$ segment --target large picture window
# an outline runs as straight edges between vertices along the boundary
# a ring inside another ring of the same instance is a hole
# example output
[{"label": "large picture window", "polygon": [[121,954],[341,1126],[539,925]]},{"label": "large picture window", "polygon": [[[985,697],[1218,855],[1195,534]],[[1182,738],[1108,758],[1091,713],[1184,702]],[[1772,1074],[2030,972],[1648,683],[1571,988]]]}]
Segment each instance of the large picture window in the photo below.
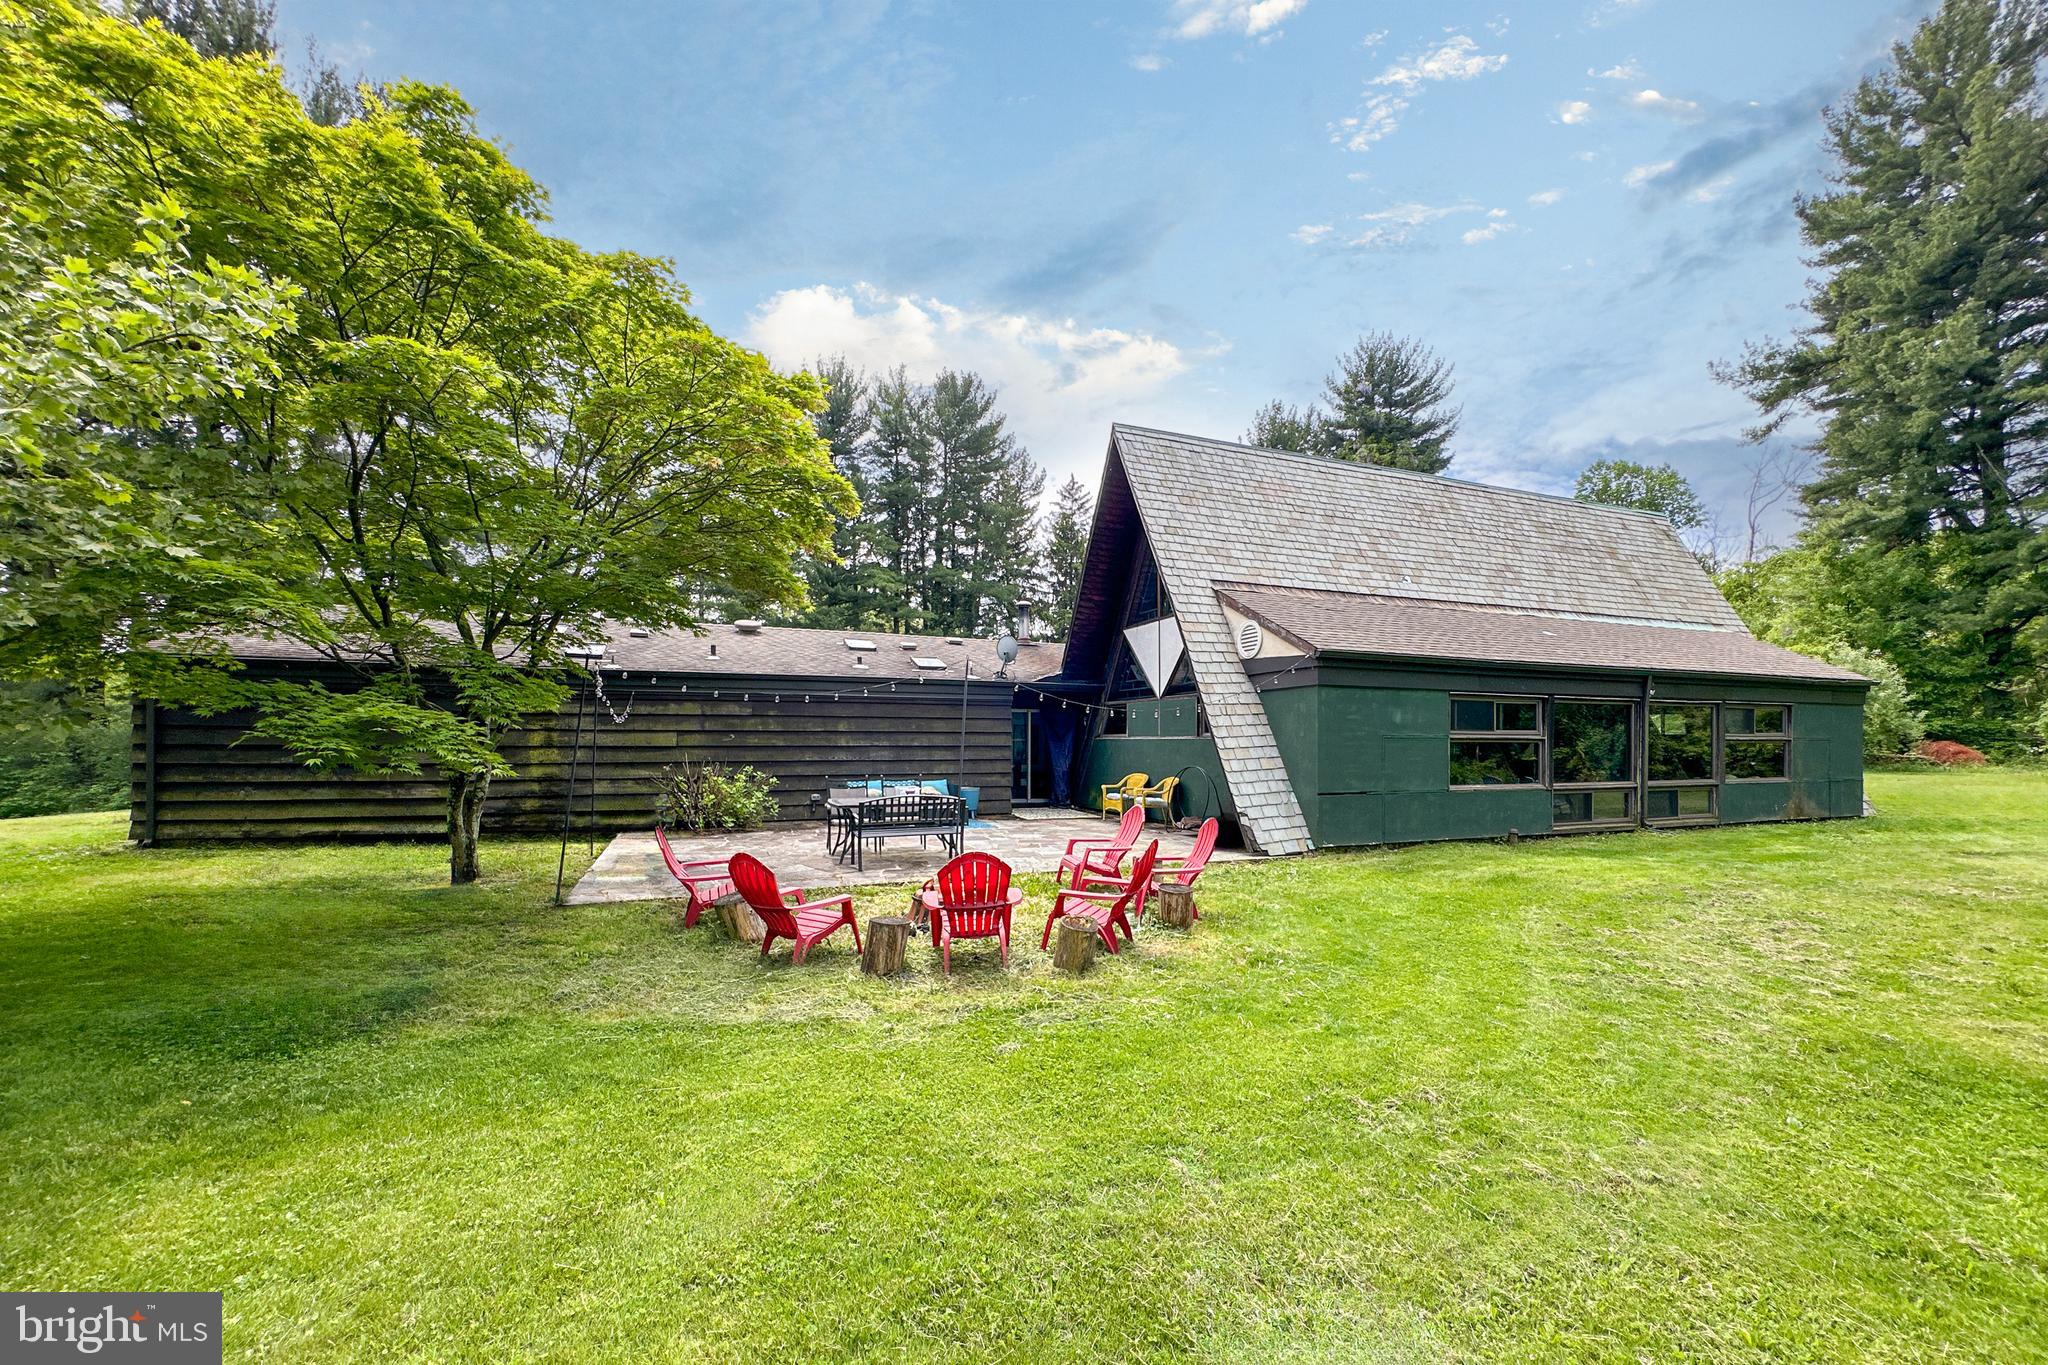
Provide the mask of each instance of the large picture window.
[{"label": "large picture window", "polygon": [[1551,781],[1553,793],[1553,825],[1562,826],[1633,824],[1636,814],[1634,735],[1634,702],[1557,700],[1551,704]]},{"label": "large picture window", "polygon": [[1726,779],[1732,781],[1785,779],[1789,774],[1789,708],[1784,706],[1729,706],[1724,708],[1723,768]]},{"label": "large picture window", "polygon": [[1717,816],[1715,756],[1715,706],[1703,703],[1652,704],[1647,723],[1645,820],[1653,823],[1710,821]]},{"label": "large picture window", "polygon": [[1542,758],[1541,702],[1523,698],[1452,697],[1451,706],[1450,786],[1455,787],[1540,786],[1543,781]]}]

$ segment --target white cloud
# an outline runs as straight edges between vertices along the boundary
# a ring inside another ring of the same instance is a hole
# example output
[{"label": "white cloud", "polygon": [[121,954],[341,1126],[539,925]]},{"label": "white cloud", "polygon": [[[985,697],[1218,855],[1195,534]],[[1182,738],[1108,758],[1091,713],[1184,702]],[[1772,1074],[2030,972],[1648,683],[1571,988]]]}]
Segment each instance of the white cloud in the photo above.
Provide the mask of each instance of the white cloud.
[{"label": "white cloud", "polygon": [[1369,51],[1378,48],[1389,35],[1389,30],[1381,29],[1367,34],[1362,41],[1362,46]]},{"label": "white cloud", "polygon": [[1580,124],[1590,119],[1592,115],[1592,106],[1585,100],[1566,101],[1558,106],[1556,117],[1557,121],[1567,124]]},{"label": "white cloud", "polygon": [[1527,202],[1533,206],[1546,207],[1554,205],[1562,200],[1565,196],[1565,191],[1560,188],[1553,188],[1534,193],[1528,196]]},{"label": "white cloud", "polygon": [[1582,150],[1573,154],[1575,159],[1584,162],[1590,162],[1597,159],[1598,153],[1591,150]]},{"label": "white cloud", "polygon": [[1638,81],[1644,78],[1647,73],[1635,59],[1631,57],[1611,67],[1602,70],[1588,69],[1588,75],[1603,79],[1623,81]]},{"label": "white cloud", "polygon": [[1694,203],[1709,203],[1719,199],[1734,182],[1735,177],[1731,174],[1721,176],[1697,187],[1688,194],[1687,198]]},{"label": "white cloud", "polygon": [[1630,188],[1638,188],[1659,178],[1671,171],[1676,165],[1675,159],[1638,165],[1630,169],[1623,177],[1623,183]]},{"label": "white cloud", "polygon": [[1467,80],[1501,69],[1509,59],[1503,54],[1487,54],[1467,35],[1456,33],[1432,49],[1392,64],[1369,81],[1358,114],[1340,120],[1331,127],[1332,140],[1352,151],[1365,151],[1397,130],[1401,116],[1427,84]]},{"label": "white cloud", "polygon": [[1161,71],[1170,64],[1170,60],[1157,53],[1146,53],[1132,57],[1128,64],[1139,72],[1154,73]]},{"label": "white cloud", "polygon": [[1495,208],[1488,211],[1488,221],[1480,226],[1469,230],[1462,234],[1461,241],[1467,245],[1476,245],[1519,230],[1509,217],[1506,209]]},{"label": "white cloud", "polygon": [[1665,95],[1654,89],[1643,89],[1630,97],[1629,103],[1634,108],[1666,114],[1677,118],[1688,119],[1695,117],[1700,113],[1700,106],[1694,102]]},{"label": "white cloud", "polygon": [[[1372,225],[1347,240],[1347,245],[1361,249],[1382,249],[1400,246],[1408,242],[1419,228],[1449,217],[1481,212],[1481,205],[1468,201],[1446,205],[1434,205],[1418,202],[1402,202],[1371,212],[1359,215],[1359,221]],[[1493,210],[1496,215],[1504,214],[1505,210]]]},{"label": "white cloud", "polygon": [[903,366],[913,378],[928,380],[945,367],[975,371],[1001,390],[1001,407],[1026,445],[1056,470],[1081,469],[1099,455],[1109,422],[1128,417],[1139,404],[1157,404],[1164,389],[1190,369],[1194,356],[1172,342],[1148,333],[1080,324],[1074,320],[958,307],[933,298],[891,294],[862,283],[847,289],[821,284],[774,293],[750,313],[743,336],[780,368],[799,368],[822,356],[840,355],[871,373]]},{"label": "white cloud", "polygon": [[1366,97],[1358,115],[1342,119],[1332,126],[1332,140],[1352,151],[1363,152],[1398,129],[1399,117],[1409,105],[1410,101],[1400,96],[1376,91]]},{"label": "white cloud", "polygon": [[1248,37],[1257,37],[1275,30],[1277,26],[1306,6],[1308,0],[1174,0],[1171,12],[1175,35],[1184,40],[1200,39],[1222,32],[1238,33]]},{"label": "white cloud", "polygon": [[1311,246],[1320,243],[1334,231],[1334,225],[1327,224],[1304,224],[1289,235],[1296,241]]},{"label": "white cloud", "polygon": [[1484,54],[1468,35],[1458,34],[1449,38],[1435,49],[1391,66],[1369,83],[1375,86],[1393,86],[1412,93],[1424,82],[1440,82],[1450,80],[1465,80],[1502,69],[1509,59],[1503,54]]}]

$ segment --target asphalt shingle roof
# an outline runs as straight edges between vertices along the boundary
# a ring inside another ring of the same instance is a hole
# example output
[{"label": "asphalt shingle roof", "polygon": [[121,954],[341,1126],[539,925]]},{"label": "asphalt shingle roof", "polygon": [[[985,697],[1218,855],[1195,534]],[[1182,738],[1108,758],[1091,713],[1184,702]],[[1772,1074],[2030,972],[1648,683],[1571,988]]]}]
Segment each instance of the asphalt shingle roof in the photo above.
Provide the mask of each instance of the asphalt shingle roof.
[{"label": "asphalt shingle roof", "polygon": [[1537,614],[1494,608],[1436,604],[1368,595],[1258,586],[1218,588],[1226,601],[1318,652],[1600,670],[1624,669],[1637,673],[1771,678],[1862,684],[1861,675],[1756,639],[1744,632],[1692,627],[1647,626],[1612,620]]},{"label": "asphalt shingle roof", "polygon": [[[1000,665],[992,640],[974,637],[952,645],[946,637],[776,626],[746,632],[731,624],[706,624],[700,634],[682,630],[658,630],[635,636],[632,626],[618,625],[608,634],[605,668],[635,673],[678,673],[772,677],[893,680],[958,676],[958,663],[963,651],[971,658],[974,678],[991,678]],[[242,635],[228,640],[229,651],[239,659],[315,660],[323,656],[293,641]],[[1007,675],[1015,681],[1038,681],[1059,672],[1064,648],[1058,643],[1025,643]],[[920,670],[913,662],[918,656],[942,660],[948,670]],[[874,651],[855,651],[846,645],[848,638],[875,644]]]}]

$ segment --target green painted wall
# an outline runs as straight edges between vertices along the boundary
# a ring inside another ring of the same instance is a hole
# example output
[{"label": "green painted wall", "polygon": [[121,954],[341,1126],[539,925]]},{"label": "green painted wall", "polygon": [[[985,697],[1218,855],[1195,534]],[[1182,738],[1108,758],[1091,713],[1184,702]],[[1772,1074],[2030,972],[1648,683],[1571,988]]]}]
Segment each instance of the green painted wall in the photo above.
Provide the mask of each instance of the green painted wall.
[{"label": "green painted wall", "polygon": [[1077,804],[1099,809],[1100,787],[1134,771],[1146,773],[1154,782],[1193,766],[1202,772],[1183,774],[1175,808],[1176,816],[1236,818],[1213,743],[1208,737],[1100,736],[1088,743],[1080,764],[1075,795]]},{"label": "green painted wall", "polygon": [[[1318,847],[1542,834],[1552,831],[1549,792],[1537,787],[1454,792],[1449,789],[1449,701],[1451,694],[1637,696],[1641,681],[1379,667],[1323,667],[1313,684],[1269,689],[1261,694],[1283,759]],[[1682,685],[1659,681],[1657,699],[1786,702],[1793,706],[1790,780],[1723,783],[1722,823],[1857,816],[1862,810],[1861,705],[1855,690],[1748,683]]]}]

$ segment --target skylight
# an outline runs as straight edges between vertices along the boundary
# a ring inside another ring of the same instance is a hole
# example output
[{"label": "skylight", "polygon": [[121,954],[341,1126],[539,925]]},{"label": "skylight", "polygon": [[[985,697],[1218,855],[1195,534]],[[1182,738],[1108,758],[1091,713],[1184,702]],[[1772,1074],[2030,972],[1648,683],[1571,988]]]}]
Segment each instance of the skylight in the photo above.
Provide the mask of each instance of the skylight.
[{"label": "skylight", "polygon": [[944,661],[926,656],[915,656],[912,661],[915,667],[921,670],[944,670],[947,666]]},{"label": "skylight", "polygon": [[875,651],[878,647],[874,641],[854,638],[847,638],[843,642],[848,649],[858,652],[868,652]]}]

